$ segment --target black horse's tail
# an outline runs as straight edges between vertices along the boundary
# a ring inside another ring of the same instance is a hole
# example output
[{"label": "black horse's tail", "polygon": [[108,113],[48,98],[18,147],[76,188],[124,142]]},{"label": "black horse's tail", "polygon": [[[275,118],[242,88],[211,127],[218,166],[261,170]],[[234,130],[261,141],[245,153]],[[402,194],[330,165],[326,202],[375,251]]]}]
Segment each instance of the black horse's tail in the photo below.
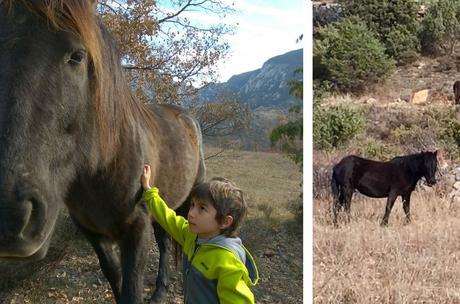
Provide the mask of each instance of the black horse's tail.
[{"label": "black horse's tail", "polygon": [[341,204],[342,187],[337,179],[337,178],[336,174],[334,169],[332,174],[331,181],[331,187],[333,198],[330,211],[333,219],[334,225],[337,226],[337,217]]},{"label": "black horse's tail", "polygon": [[335,171],[333,170],[332,176],[331,179],[331,188],[334,202],[340,202],[340,197],[341,187],[338,182],[337,179]]}]

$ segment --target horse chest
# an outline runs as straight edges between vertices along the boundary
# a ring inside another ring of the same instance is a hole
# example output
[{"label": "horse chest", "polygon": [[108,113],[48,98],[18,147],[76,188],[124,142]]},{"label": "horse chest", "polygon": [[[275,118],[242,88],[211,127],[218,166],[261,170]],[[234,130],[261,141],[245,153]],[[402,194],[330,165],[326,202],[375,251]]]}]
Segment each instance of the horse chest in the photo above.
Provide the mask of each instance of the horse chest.
[{"label": "horse chest", "polygon": [[122,234],[123,230],[133,216],[133,209],[129,213],[128,208],[124,208],[122,204],[115,204],[115,202],[110,200],[95,200],[90,197],[83,198],[79,196],[72,199],[69,199],[66,204],[69,212],[73,219],[77,221],[79,225],[95,233],[107,236],[112,239],[119,239]]}]

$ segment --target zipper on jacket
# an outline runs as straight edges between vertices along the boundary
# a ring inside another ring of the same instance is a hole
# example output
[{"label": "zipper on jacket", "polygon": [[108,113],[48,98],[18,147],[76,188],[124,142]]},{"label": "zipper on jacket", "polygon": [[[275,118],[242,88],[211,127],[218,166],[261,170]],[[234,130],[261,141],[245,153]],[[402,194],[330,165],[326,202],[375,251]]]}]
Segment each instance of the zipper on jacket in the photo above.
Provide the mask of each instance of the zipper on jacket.
[{"label": "zipper on jacket", "polygon": [[184,304],[188,303],[187,302],[187,288],[188,276],[190,269],[192,265],[192,262],[194,258],[197,251],[201,245],[202,244],[196,244],[195,242],[195,248],[190,259],[187,269],[185,269],[184,292]]}]

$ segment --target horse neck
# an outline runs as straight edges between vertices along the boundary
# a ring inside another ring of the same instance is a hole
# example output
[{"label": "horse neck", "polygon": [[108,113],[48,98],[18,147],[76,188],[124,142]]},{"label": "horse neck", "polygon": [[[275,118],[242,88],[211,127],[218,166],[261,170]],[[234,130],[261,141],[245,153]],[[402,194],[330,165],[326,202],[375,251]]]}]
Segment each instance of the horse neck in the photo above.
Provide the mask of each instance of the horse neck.
[{"label": "horse neck", "polygon": [[422,176],[423,178],[423,161],[424,163],[423,155],[419,154],[414,154],[416,155],[411,155],[404,159],[404,165],[405,169],[409,172],[412,178],[416,181],[418,181]]}]

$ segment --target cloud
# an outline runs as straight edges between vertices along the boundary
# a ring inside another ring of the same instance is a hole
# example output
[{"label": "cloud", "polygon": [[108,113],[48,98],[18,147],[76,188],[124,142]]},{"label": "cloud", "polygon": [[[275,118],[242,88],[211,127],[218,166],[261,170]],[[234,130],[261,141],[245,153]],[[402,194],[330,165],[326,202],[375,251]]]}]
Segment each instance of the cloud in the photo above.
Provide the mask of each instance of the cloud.
[{"label": "cloud", "polygon": [[235,19],[239,24],[236,35],[229,37],[231,49],[230,58],[224,63],[220,65],[221,80],[226,81],[230,76],[252,70],[260,68],[265,61],[274,56],[302,47],[302,45],[295,42],[298,37],[304,30],[304,22],[306,19],[306,8],[303,1],[298,0],[282,1],[282,6],[279,5],[281,1],[264,1],[262,5],[260,1],[254,0],[242,0],[236,2],[235,6],[240,12]]},{"label": "cloud", "polygon": [[304,23],[307,18],[307,7],[304,0],[290,0],[286,1],[274,0],[225,0],[228,5],[234,3],[233,7],[236,12],[223,18],[214,14],[206,14],[201,11],[187,12],[182,16],[185,16],[195,24],[208,25],[223,23],[230,25],[236,25],[236,31],[235,35],[226,36],[230,46],[230,56],[226,61],[219,63],[220,81],[226,81],[230,76],[252,70],[260,68],[265,61],[274,56],[302,47],[302,45],[296,43],[296,39],[304,32]]}]

